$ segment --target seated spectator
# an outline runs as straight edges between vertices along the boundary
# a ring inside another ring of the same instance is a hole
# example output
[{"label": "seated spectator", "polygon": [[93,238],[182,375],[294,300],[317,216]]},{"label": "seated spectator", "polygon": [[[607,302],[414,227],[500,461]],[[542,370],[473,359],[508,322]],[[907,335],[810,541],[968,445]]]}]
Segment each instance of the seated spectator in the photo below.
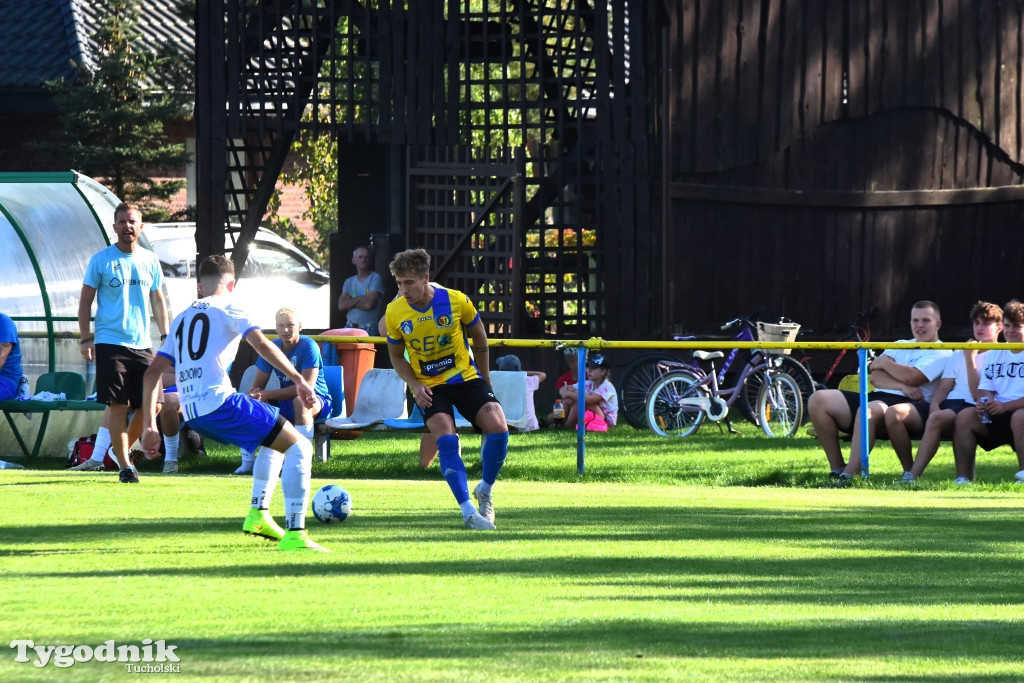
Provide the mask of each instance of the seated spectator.
[{"label": "seated spectator", "polygon": [[[315,403],[307,406],[298,395],[296,385],[282,372],[274,367],[261,356],[256,361],[257,372],[248,393],[251,398],[278,406],[282,417],[294,425],[299,434],[312,442],[314,437],[315,419],[321,412],[331,413],[332,399],[323,374],[323,362],[319,347],[312,338],[300,334],[302,325],[297,312],[289,307],[283,307],[275,314],[277,338],[272,341],[292,363],[294,367],[315,390]],[[252,473],[257,454],[242,449],[242,465],[233,473],[241,475]],[[271,370],[277,374],[280,385],[278,389],[266,389]]]},{"label": "seated spectator", "polygon": [[[617,392],[610,380],[610,365],[606,357],[600,353],[594,353],[587,361],[587,378],[585,382],[584,415],[584,424],[588,431],[605,431],[616,424],[618,407]],[[566,412],[566,426],[575,427],[577,422],[579,401],[577,395],[577,386],[568,385],[562,389],[572,401],[572,408]]]},{"label": "seated spectator", "polygon": [[[565,416],[568,416],[570,409],[575,406],[575,388],[578,384],[578,347],[566,347],[563,353],[568,370],[556,380],[555,387],[558,397],[562,402]],[[547,424],[552,425],[556,424],[556,417],[552,411],[546,418]],[[571,396],[563,389],[570,385],[574,390]]]},{"label": "seated spectator", "polygon": [[[988,452],[1001,445],[1009,445],[1015,449],[1020,470],[1015,475],[1016,481],[1024,481],[1024,351],[998,349],[986,352],[978,388],[978,401],[974,410],[964,410],[957,414],[954,430],[953,445],[956,468],[955,484],[966,484],[974,480],[976,451],[978,445]],[[1004,308],[1003,333],[1007,343],[1020,344],[1024,339],[1024,303],[1013,299]]]},{"label": "seated spectator", "polygon": [[0,313],[0,401],[14,398],[18,395],[19,387],[23,373],[21,359],[20,343],[16,327],[12,319],[4,314]]},{"label": "seated spectator", "polygon": [[[885,414],[892,406],[917,400],[929,401],[951,353],[947,350],[915,349],[887,349],[873,361],[871,367],[871,382],[877,389],[868,394],[867,416],[861,416],[859,393],[836,390],[820,390],[813,393],[808,402],[808,410],[816,435],[824,450],[833,476],[838,479],[837,485],[842,486],[861,469],[861,421],[866,418],[868,422],[868,450],[872,449],[876,437],[887,438],[885,427]],[[919,301],[912,307],[910,324],[915,339],[902,341],[937,342],[941,321],[939,307],[931,301]],[[840,431],[852,434],[849,462],[844,462],[839,440]]]},{"label": "seated spectator", "polygon": [[[937,451],[942,440],[952,438],[957,414],[962,410],[975,408],[980,377],[985,351],[973,349],[956,350],[947,362],[946,367],[929,404],[921,401],[895,406],[886,412],[885,420],[890,442],[904,469],[903,483],[916,482]],[[987,343],[996,342],[1003,327],[1003,309],[996,304],[978,301],[969,313],[973,331],[972,341]],[[911,434],[922,433],[916,456],[911,463]]]},{"label": "seated spectator", "polygon": [[[539,387],[540,383],[546,379],[546,373],[539,371],[526,371],[526,385],[527,397],[526,401],[527,421],[522,431],[530,431],[539,429],[539,423],[536,413],[534,402],[534,393]],[[498,371],[504,371],[521,372],[521,360],[514,353],[497,358],[496,363]]]}]

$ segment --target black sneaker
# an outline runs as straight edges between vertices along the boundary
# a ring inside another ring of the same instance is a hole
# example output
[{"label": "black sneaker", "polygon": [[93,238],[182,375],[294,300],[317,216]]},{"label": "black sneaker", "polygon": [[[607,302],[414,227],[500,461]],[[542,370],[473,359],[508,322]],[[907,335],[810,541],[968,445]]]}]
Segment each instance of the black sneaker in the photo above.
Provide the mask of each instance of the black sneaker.
[{"label": "black sneaker", "polygon": [[201,435],[191,429],[186,428],[182,428],[185,438],[186,445],[190,453],[200,458],[204,458],[208,455],[205,450],[204,441]]},{"label": "black sneaker", "polygon": [[132,467],[126,467],[128,468],[121,469],[119,473],[119,479],[120,483],[139,483],[139,478],[136,470]]}]

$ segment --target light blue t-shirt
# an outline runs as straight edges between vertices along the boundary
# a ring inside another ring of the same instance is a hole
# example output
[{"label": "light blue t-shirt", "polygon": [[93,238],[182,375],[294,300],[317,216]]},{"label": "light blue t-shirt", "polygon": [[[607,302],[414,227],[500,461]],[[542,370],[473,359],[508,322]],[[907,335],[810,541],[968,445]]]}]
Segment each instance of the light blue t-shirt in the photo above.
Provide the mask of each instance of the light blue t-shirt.
[{"label": "light blue t-shirt", "polygon": [[83,283],[97,290],[94,335],[96,344],[113,344],[136,349],[147,349],[151,347],[149,324],[152,314],[150,292],[161,288],[163,282],[161,266],[158,257],[148,250],[137,247],[133,253],[122,252],[115,244],[96,253],[89,261]]},{"label": "light blue t-shirt", "polygon": [[[290,361],[294,368],[300,372],[306,369],[316,367],[318,371],[316,381],[313,387],[316,394],[322,398],[330,396],[325,377],[321,353],[315,341],[309,337],[300,334],[296,347],[287,352],[283,352],[283,342],[280,337],[272,340]],[[259,356],[256,361],[256,366],[258,370],[277,375],[280,385],[283,388],[294,385],[292,381],[263,358]]]},{"label": "light blue t-shirt", "polygon": [[16,327],[11,318],[4,314],[0,313],[0,343],[12,343],[13,345],[3,365],[0,369],[0,400],[14,397],[18,390],[18,385],[23,373],[21,359],[20,344]]}]

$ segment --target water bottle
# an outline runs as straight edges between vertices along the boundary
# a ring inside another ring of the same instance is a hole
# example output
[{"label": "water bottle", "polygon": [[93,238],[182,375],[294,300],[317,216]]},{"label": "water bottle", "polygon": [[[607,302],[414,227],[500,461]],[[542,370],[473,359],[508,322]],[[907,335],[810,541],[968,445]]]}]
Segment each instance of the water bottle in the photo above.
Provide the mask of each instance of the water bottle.
[{"label": "water bottle", "polygon": [[[992,420],[991,416],[989,413],[982,411],[980,414],[980,422],[983,424],[991,424]],[[983,407],[990,401],[990,397],[984,396],[986,397],[979,397],[978,404]]]},{"label": "water bottle", "polygon": [[17,397],[20,400],[29,400],[32,396],[29,386],[29,380],[26,375],[22,375],[19,381]]},{"label": "water bottle", "polygon": [[556,423],[560,425],[564,422],[565,416],[565,412],[564,407],[560,398],[557,398],[554,404],[553,411],[553,418]]}]

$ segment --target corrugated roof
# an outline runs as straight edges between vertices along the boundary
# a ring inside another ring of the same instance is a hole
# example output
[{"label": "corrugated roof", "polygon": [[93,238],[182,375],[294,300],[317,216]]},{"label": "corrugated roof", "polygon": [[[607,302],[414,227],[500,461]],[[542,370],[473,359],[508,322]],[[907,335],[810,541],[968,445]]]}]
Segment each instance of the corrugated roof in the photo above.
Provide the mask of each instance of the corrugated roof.
[{"label": "corrugated roof", "polygon": [[[74,73],[72,63],[91,63],[93,46],[89,39],[105,6],[104,0],[5,0],[0,20],[0,91],[39,91],[44,81],[61,77],[70,78]],[[194,30],[174,13],[175,0],[140,0],[139,17],[143,45],[153,50],[170,43],[190,52],[194,45]]]}]

